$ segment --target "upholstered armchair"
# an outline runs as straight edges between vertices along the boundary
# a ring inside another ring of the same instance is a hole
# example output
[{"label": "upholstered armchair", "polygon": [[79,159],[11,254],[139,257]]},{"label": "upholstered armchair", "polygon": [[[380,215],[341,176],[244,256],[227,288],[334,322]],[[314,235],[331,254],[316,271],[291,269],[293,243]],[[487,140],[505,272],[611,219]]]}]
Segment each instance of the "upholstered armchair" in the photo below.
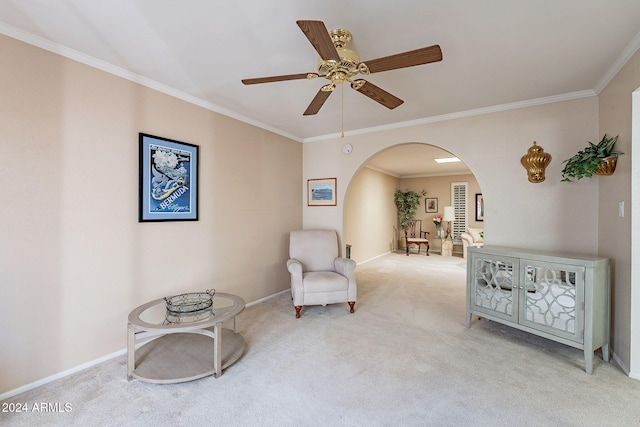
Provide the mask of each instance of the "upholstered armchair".
[{"label": "upholstered armchair", "polygon": [[349,304],[350,312],[353,313],[357,293],[355,277],[355,271],[356,263],[350,259],[338,257],[338,242],[337,233],[332,230],[299,230],[290,232],[289,259],[286,264],[291,276],[291,293],[296,314],[296,319],[300,317],[301,307],[307,305],[322,305],[345,302]]},{"label": "upholstered armchair", "polygon": [[462,240],[463,248],[463,258],[467,258],[467,253],[468,247],[481,247],[484,245],[483,236],[483,229],[477,228],[467,228],[467,232],[463,232],[460,236]]}]

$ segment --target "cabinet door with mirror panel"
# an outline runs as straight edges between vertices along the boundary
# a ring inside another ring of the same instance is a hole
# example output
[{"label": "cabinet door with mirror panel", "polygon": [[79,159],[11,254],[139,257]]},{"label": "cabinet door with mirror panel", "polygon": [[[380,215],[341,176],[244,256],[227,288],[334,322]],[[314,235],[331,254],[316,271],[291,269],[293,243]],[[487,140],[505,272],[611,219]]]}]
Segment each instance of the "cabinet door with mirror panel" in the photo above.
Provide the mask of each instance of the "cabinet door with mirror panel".
[{"label": "cabinet door with mirror panel", "polygon": [[[585,267],[521,260],[521,271],[525,274],[518,289],[521,290],[520,299],[521,306],[519,323],[533,328],[578,342],[582,340],[584,314],[583,313]],[[526,292],[521,291],[526,287]]]},{"label": "cabinet door with mirror panel", "polygon": [[519,267],[519,260],[506,257],[495,258],[490,255],[481,255],[473,254],[471,261],[473,267],[467,271],[470,285],[468,305],[475,311],[514,322],[518,322],[518,299],[514,297],[513,287],[517,282]]}]

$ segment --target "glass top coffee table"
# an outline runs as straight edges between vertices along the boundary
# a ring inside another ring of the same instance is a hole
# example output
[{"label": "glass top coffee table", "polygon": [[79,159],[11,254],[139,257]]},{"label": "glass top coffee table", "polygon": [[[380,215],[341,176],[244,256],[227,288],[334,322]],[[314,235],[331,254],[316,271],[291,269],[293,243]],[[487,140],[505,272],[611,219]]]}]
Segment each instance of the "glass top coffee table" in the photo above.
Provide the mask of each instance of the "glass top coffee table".
[{"label": "glass top coffee table", "polygon": [[[218,378],[224,369],[231,365],[241,357],[245,348],[245,340],[238,332],[238,316],[245,308],[245,301],[236,295],[220,293],[215,293],[211,306],[206,309],[185,313],[177,313],[167,310],[166,300],[161,298],[137,307],[128,315],[127,366],[127,380],[135,378],[152,383],[173,383],[189,381],[212,375]],[[222,328],[224,322],[233,322],[233,329]]]}]

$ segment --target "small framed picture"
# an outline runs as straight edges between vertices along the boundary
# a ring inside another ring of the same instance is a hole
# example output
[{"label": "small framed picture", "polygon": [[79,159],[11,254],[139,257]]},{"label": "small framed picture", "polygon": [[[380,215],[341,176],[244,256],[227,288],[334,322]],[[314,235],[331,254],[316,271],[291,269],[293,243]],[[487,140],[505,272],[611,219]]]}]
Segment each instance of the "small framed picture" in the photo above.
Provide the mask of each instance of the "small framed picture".
[{"label": "small framed picture", "polygon": [[308,199],[308,206],[337,206],[336,188],[337,178],[325,178],[323,179],[310,179],[307,181]]},{"label": "small framed picture", "polygon": [[425,198],[425,212],[428,213],[437,213],[438,211],[438,199],[436,198]]},{"label": "small framed picture", "polygon": [[139,133],[139,222],[158,221],[198,221],[198,191],[199,147],[195,145],[141,133]]},{"label": "small framed picture", "polygon": [[475,197],[476,197],[476,216],[475,220],[481,222],[479,221],[484,221],[484,204],[483,197],[482,193],[476,193]]}]

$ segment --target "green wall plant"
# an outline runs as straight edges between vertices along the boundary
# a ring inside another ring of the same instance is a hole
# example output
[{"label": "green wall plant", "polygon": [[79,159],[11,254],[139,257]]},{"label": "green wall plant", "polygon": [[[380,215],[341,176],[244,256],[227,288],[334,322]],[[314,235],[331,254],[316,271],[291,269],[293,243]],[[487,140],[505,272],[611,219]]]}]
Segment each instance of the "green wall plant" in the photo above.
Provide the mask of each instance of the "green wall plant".
[{"label": "green wall plant", "polygon": [[570,182],[574,179],[579,180],[585,177],[592,177],[593,175],[604,162],[604,158],[612,156],[616,156],[624,153],[612,151],[619,136],[609,137],[605,134],[602,140],[597,144],[588,141],[588,145],[585,149],[581,150],[569,159],[562,161],[566,163],[562,171],[562,182]]}]

